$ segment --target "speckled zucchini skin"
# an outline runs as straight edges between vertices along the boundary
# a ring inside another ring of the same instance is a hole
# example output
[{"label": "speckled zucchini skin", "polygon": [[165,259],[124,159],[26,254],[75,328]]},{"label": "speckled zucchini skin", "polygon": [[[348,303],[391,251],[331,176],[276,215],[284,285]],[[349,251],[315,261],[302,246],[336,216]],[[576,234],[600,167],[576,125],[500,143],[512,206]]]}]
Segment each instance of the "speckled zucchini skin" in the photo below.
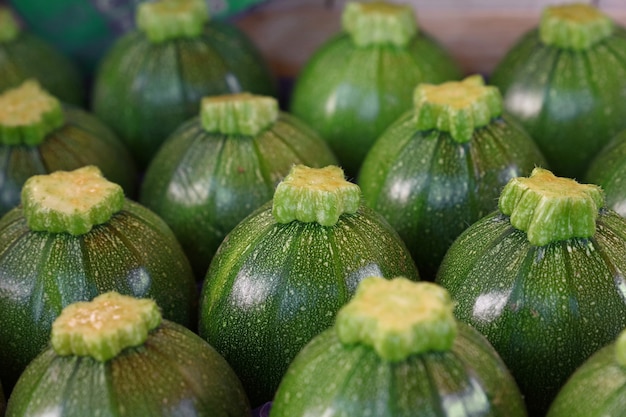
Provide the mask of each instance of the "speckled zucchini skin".
[{"label": "speckled zucchini skin", "polygon": [[48,134],[42,143],[36,146],[18,146],[0,145],[0,216],[19,204],[22,186],[28,178],[34,175],[46,174],[59,170],[70,171],[88,165],[98,166],[106,178],[121,185],[128,197],[135,198],[138,179],[136,167],[129,152],[117,136],[106,126],[93,115],[76,107],[65,106],[63,111],[66,123],[60,128]]},{"label": "speckled zucchini skin", "polygon": [[15,40],[7,42],[0,42],[0,92],[18,86],[23,82],[29,79],[37,79],[46,90],[64,102],[79,105],[85,105],[85,94],[82,75],[76,65],[67,57],[44,40],[28,32],[22,31]]},{"label": "speckled zucchini skin", "polygon": [[343,214],[335,226],[325,227],[318,224],[295,221],[278,225],[271,214],[271,202],[248,217],[230,232],[217,252],[208,271],[201,295],[199,333],[227,359],[244,384],[253,407],[271,399],[291,360],[310,339],[331,325],[338,310],[351,297],[361,279],[373,275],[387,277],[404,276],[415,281],[420,278],[408,251],[394,230],[378,214],[363,206],[355,215]]},{"label": "speckled zucchini skin", "polygon": [[547,417],[590,417],[621,416],[626,414],[626,397],[624,393],[626,389],[626,369],[615,360],[615,344],[610,344],[597,352],[581,365],[562,388],[550,407]]},{"label": "speckled zucchini skin", "polygon": [[486,336],[510,369],[525,397],[530,416],[544,416],[551,401],[573,371],[597,350],[613,340],[626,325],[626,281],[621,271],[626,271],[626,221],[615,212],[601,208],[597,221],[597,232],[589,239],[578,238],[560,241],[539,247],[529,244],[525,233],[513,228],[507,216],[494,212],[470,226],[455,242],[445,256],[437,277],[437,282],[447,288],[457,303],[455,311],[457,318],[471,325]]},{"label": "speckled zucchini skin", "polygon": [[308,126],[286,113],[281,113],[276,123],[256,136],[229,135],[205,132],[197,117],[185,123],[168,138],[147,169],[141,191],[140,201],[161,216],[173,230],[184,249],[199,279],[204,278],[211,260],[226,234],[248,215],[263,204],[272,199],[276,185],[289,171],[293,164],[303,164],[310,167],[321,167],[337,164],[337,160],[326,143]]},{"label": "speckled zucchini skin", "polygon": [[413,91],[419,82],[437,83],[460,78],[462,74],[458,66],[447,52],[431,38],[423,33],[419,34],[404,48],[387,45],[376,45],[358,48],[347,33],[340,33],[325,43],[307,62],[296,80],[290,106],[292,113],[314,127],[329,144],[339,159],[342,167],[350,177],[355,177],[367,152],[383,130],[412,106]]},{"label": "speckled zucchini skin", "polygon": [[480,416],[525,417],[526,413],[522,397],[512,377],[499,357],[483,336],[470,327],[460,323],[457,337],[451,350],[447,352],[429,352],[412,356],[398,363],[391,363],[383,360],[369,347],[362,345],[346,347],[339,340],[334,329],[327,330],[316,337],[300,352],[291,365],[280,385],[271,409],[270,417],[338,416],[449,417]]},{"label": "speckled zucchini skin", "polygon": [[31,231],[26,224],[21,207],[14,208],[0,220],[0,315],[2,322],[0,329],[0,378],[6,390],[11,388],[24,368],[46,345],[52,323],[65,306],[76,301],[89,300],[101,293],[114,290],[123,294],[153,298],[162,309],[164,317],[188,327],[195,327],[197,290],[191,267],[173,233],[160,218],[145,208],[127,199],[124,209],[113,216],[109,222],[95,227],[85,235],[75,236],[65,233],[56,234]]},{"label": "speckled zucchini skin", "polygon": [[210,21],[205,27],[203,34],[196,39],[178,39],[156,44],[151,43],[140,31],[133,31],[119,39],[103,58],[95,76],[92,104],[94,112],[115,130],[128,146],[139,165],[145,168],[163,141],[180,125],[197,114],[202,96],[243,92],[267,95],[276,95],[274,80],[259,52],[245,34],[232,25],[217,21]]},{"label": "speckled zucchini skin", "polygon": [[626,185],[624,182],[626,179],[626,131],[623,131],[611,140],[592,160],[585,176],[585,182],[593,183],[601,186],[604,193],[607,207],[615,211],[623,217],[626,217]]},{"label": "speckled zucchini skin", "polygon": [[570,51],[544,45],[540,40],[537,29],[529,31],[503,58],[493,71],[490,83],[500,88],[504,98],[505,108],[520,121],[529,134],[533,137],[546,157],[552,171],[558,176],[569,177],[581,180],[592,158],[620,131],[626,127],[626,99],[626,30],[616,26],[614,34],[583,52]]},{"label": "speckled zucchini skin", "polygon": [[42,417],[50,415],[50,410],[67,417],[102,416],[164,416],[249,417],[250,409],[243,387],[230,366],[210,345],[187,329],[174,323],[165,321],[151,333],[143,346],[126,349],[116,357],[106,362],[100,362],[90,357],[58,356],[50,346],[30,364],[16,385],[8,406],[7,417]]},{"label": "speckled zucchini skin", "polygon": [[434,280],[439,265],[450,245],[468,226],[497,208],[497,200],[503,187],[511,178],[528,175],[535,166],[546,167],[545,159],[535,144],[522,128],[507,115],[496,119],[483,128],[476,129],[470,141],[462,144],[453,140],[449,133],[436,130],[420,131],[415,128],[414,111],[409,111],[392,124],[386,132],[377,140],[364,161],[358,180],[366,204],[382,214],[398,232],[409,248],[423,279]]}]

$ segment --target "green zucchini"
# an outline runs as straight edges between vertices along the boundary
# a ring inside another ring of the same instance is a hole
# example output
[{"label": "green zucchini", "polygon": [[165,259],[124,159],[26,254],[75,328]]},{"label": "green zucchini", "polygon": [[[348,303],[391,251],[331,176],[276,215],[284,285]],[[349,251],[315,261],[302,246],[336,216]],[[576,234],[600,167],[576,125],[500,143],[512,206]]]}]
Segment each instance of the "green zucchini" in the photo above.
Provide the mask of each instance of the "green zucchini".
[{"label": "green zucchini", "polygon": [[253,408],[271,399],[288,365],[302,347],[315,335],[332,325],[336,312],[352,295],[359,281],[370,275],[395,276],[400,275],[418,281],[419,275],[407,249],[395,231],[374,211],[362,205],[359,186],[345,180],[341,169],[335,166],[317,169],[296,165],[285,179],[278,185],[272,201],[264,205],[241,222],[224,239],[211,263],[201,291],[199,333],[227,359],[244,384]]},{"label": "green zucchini", "polygon": [[85,90],[82,74],[74,62],[46,41],[22,28],[14,15],[6,6],[0,5],[0,92],[18,86],[26,80],[35,79],[47,90],[64,102],[76,105],[85,105]]},{"label": "green zucchini", "polygon": [[353,298],[338,313],[334,326],[318,335],[302,349],[291,364],[279,387],[271,408],[270,417],[291,417],[318,416],[337,417],[376,416],[411,417],[415,416],[448,417],[489,416],[526,417],[526,412],[522,396],[512,376],[493,348],[479,332],[463,323],[457,322],[453,315],[454,304],[446,290],[431,282],[415,283],[401,277],[388,280],[378,277],[369,277],[361,281]]},{"label": "green zucchini", "polygon": [[626,389],[626,332],[622,331],[616,340],[595,353],[578,368],[561,389],[551,405],[546,417],[589,417],[620,416],[626,414],[626,397],[624,393]]},{"label": "green zucchini", "polygon": [[626,102],[623,98],[626,84],[626,31],[593,6],[580,3],[564,4],[545,7],[539,26],[524,35],[499,62],[491,75],[490,82],[502,90],[505,108],[520,121],[529,134],[537,143],[547,159],[550,167],[557,175],[581,180],[592,158],[619,132],[626,128]]},{"label": "green zucchini", "polygon": [[140,416],[163,417],[167,416],[246,417],[250,416],[250,407],[240,382],[226,361],[206,342],[186,328],[163,318],[154,300],[138,299],[108,291],[89,302],[79,302],[68,305],[53,323],[50,345],[31,362],[18,381],[8,403],[7,417],[49,417],[52,409],[56,415],[69,416]]},{"label": "green zucchini", "polygon": [[409,248],[423,279],[434,280],[439,265],[447,249],[465,228],[495,209],[501,189],[511,178],[529,174],[535,166],[546,166],[545,159],[533,141],[511,117],[502,111],[502,99],[498,90],[492,86],[485,86],[481,76],[471,76],[460,82],[452,81],[437,85],[421,84],[414,90],[414,108],[396,120],[374,144],[363,163],[358,179],[366,204],[382,214],[398,232]]},{"label": "green zucchini", "polygon": [[615,211],[623,217],[626,217],[626,188],[623,183],[626,173],[626,130],[621,132],[610,141],[591,161],[584,177],[586,182],[594,183],[602,187],[605,195],[606,202],[606,206]]},{"label": "green zucchini", "polygon": [[276,185],[286,175],[293,164],[321,167],[336,164],[337,160],[328,146],[314,131],[292,116],[278,110],[277,100],[272,97],[240,93],[203,98],[200,114],[185,123],[168,138],[147,169],[141,189],[140,202],[160,215],[173,230],[186,253],[198,278],[204,278],[211,259],[227,233],[254,210],[271,199]]},{"label": "green zucchini", "polygon": [[486,336],[510,369],[525,397],[530,415],[544,415],[559,389],[575,369],[597,350],[613,340],[626,325],[625,279],[622,271],[626,271],[626,220],[605,206],[602,190],[596,185],[578,183],[571,179],[555,176],[549,171],[537,167],[529,178],[521,177],[510,180],[501,193],[498,209],[475,223],[463,232],[446,253],[436,281],[449,290],[456,303],[455,313],[458,319],[471,325]]},{"label": "green zucchini", "polygon": [[90,113],[77,107],[64,104],[44,90],[36,80],[29,80],[0,94],[0,216],[19,204],[22,187],[29,177],[59,170],[72,170],[88,165],[97,165],[108,179],[121,185],[129,197],[134,198],[137,186],[137,170],[128,150],[111,130]]},{"label": "green zucchini", "polygon": [[317,129],[321,136],[329,143],[349,177],[355,177],[368,150],[385,128],[411,107],[412,90],[420,82],[438,83],[461,77],[461,70],[448,53],[429,36],[418,28],[413,9],[407,5],[399,5],[388,2],[352,2],[347,2],[342,14],[342,31],[324,43],[305,64],[296,80],[291,98],[290,108],[292,113]]},{"label": "green zucchini", "polygon": [[199,0],[161,0],[154,2],[140,3],[136,14],[137,28],[118,39],[106,53],[96,71],[92,104],[95,114],[114,129],[129,148],[140,167],[145,168],[165,139],[181,124],[197,114],[201,98],[210,95],[243,92],[271,95],[276,95],[274,79],[257,48],[244,33],[231,24],[209,18],[206,2]]},{"label": "green zucchini", "polygon": [[23,369],[47,344],[51,324],[65,306],[76,301],[89,300],[100,293],[113,290],[130,295],[153,298],[163,310],[164,317],[188,327],[194,327],[196,320],[196,303],[197,291],[191,267],[173,233],[161,219],[152,212],[125,197],[120,186],[104,179],[97,167],[87,166],[74,171],[57,171],[51,174],[31,177],[23,187],[21,205],[11,210],[0,219],[0,312],[3,324],[0,328],[0,379],[7,390],[11,389]]}]

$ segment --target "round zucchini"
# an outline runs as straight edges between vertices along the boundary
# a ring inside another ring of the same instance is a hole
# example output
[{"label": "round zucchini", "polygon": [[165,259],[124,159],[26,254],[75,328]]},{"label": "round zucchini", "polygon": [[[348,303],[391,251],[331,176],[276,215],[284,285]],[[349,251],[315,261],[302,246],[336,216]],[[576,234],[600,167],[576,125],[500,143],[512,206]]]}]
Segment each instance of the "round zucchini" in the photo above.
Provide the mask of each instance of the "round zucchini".
[{"label": "round zucchini", "polygon": [[385,128],[411,107],[412,90],[418,83],[427,82],[438,83],[461,77],[461,71],[449,54],[429,36],[418,29],[413,10],[410,6],[393,4],[389,2],[347,2],[342,15],[342,31],[322,45],[306,63],[297,78],[292,95],[290,107],[292,113],[317,129],[321,136],[328,141],[349,177],[355,177],[368,150]]},{"label": "round zucchini", "polygon": [[270,417],[295,417],[314,416],[339,417],[376,416],[411,417],[418,416],[441,417],[475,417],[480,416],[525,417],[526,413],[523,400],[515,381],[493,348],[481,334],[465,324],[457,322],[453,315],[454,304],[446,290],[431,282],[415,283],[400,277],[389,280],[378,277],[369,277],[360,282],[353,299],[338,312],[335,325],[314,338],[294,359],[280,385],[271,408]]},{"label": "round zucchini", "polygon": [[173,230],[186,253],[198,278],[204,278],[211,259],[227,233],[254,210],[271,199],[276,185],[289,171],[293,164],[321,167],[336,164],[336,159],[326,143],[311,129],[289,114],[279,111],[276,98],[241,93],[203,98],[200,115],[186,122],[167,139],[147,169],[140,193],[140,202],[163,218]]},{"label": "round zucchini", "polygon": [[77,107],[62,104],[58,99],[42,89],[37,81],[27,80],[18,87],[9,89],[0,94],[0,216],[19,204],[21,189],[28,178],[34,175],[45,174],[59,170],[72,170],[88,165],[98,166],[106,178],[121,185],[129,197],[133,198],[136,192],[137,171],[129,152],[115,134],[92,114]]},{"label": "round zucchini", "polygon": [[241,222],[228,234],[211,262],[201,293],[199,333],[227,359],[244,384],[253,408],[272,399],[279,382],[292,359],[311,338],[332,325],[336,312],[352,295],[359,281],[370,275],[394,276],[401,275],[414,280],[419,280],[418,272],[405,246],[395,231],[374,211],[361,205],[360,187],[345,180],[341,169],[335,166],[316,169],[297,165],[278,186],[273,199]]},{"label": "round zucchini", "polygon": [[84,105],[85,99],[85,94],[82,75],[76,64],[46,41],[22,28],[13,14],[7,7],[0,5],[0,92],[17,86],[29,79],[36,79],[45,88],[61,100],[76,105]]},{"label": "round zucchini", "polygon": [[226,361],[207,343],[189,330],[173,322],[163,319],[154,299],[138,299],[108,291],[89,302],[79,302],[68,305],[53,323],[50,345],[30,363],[16,385],[8,403],[7,417],[49,417],[52,409],[56,415],[68,417],[101,416],[131,416],[172,417],[184,415],[202,417],[250,417],[250,407],[240,382]]},{"label": "round zucchini", "polygon": [[140,2],[136,15],[137,28],[117,40],[103,58],[96,73],[92,103],[94,112],[117,133],[128,146],[139,165],[145,168],[164,140],[181,124],[197,114],[201,99],[205,96],[248,91],[252,93],[276,95],[274,79],[259,52],[245,34],[234,26],[225,22],[209,19],[206,2],[198,0]]},{"label": "round zucchini", "polygon": [[196,324],[197,291],[191,267],[173,233],[161,219],[152,212],[125,197],[120,186],[104,179],[96,166],[87,166],[74,171],[57,171],[51,174],[31,177],[23,187],[21,205],[5,214],[0,221],[0,312],[3,324],[0,328],[0,378],[7,389],[11,388],[24,368],[47,344],[51,324],[65,306],[76,301],[89,300],[100,293],[112,290],[133,296],[154,298],[163,310],[164,317],[191,328]]},{"label": "round zucchini", "polygon": [[557,176],[582,179],[590,161],[617,133],[626,128],[626,102],[623,98],[626,86],[626,30],[618,26],[607,16],[591,5],[579,3],[547,6],[544,10],[540,24],[522,37],[495,67],[489,82],[500,88],[504,97],[505,108],[518,119],[537,143],[547,159],[550,167]]},{"label": "round zucchini", "polygon": [[624,178],[626,178],[626,130],[619,134],[614,138],[593,158],[585,175],[585,181],[601,186],[604,192],[606,201],[606,206],[615,211],[623,217],[626,217],[626,187],[624,184]]},{"label": "round zucchini", "polygon": [[594,354],[580,366],[561,389],[551,405],[546,417],[595,417],[618,416],[626,415],[626,332],[622,331],[617,339]]},{"label": "round zucchini", "polygon": [[471,76],[460,82],[452,81],[438,85],[420,84],[414,92],[414,109],[405,113],[382,134],[367,155],[358,178],[366,204],[382,214],[398,232],[409,248],[423,279],[434,280],[439,265],[447,249],[463,230],[496,208],[498,197],[503,187],[511,178],[529,174],[535,166],[546,166],[545,160],[535,143],[518,124],[502,111],[502,99],[498,90],[492,86],[485,86],[481,76]]},{"label": "round zucchini", "polygon": [[626,325],[625,279],[622,271],[626,271],[626,220],[613,211],[604,207],[602,190],[596,185],[578,183],[571,179],[555,176],[549,171],[537,167],[529,177],[514,178],[505,186],[499,199],[499,209],[470,226],[452,245],[444,258],[436,281],[449,290],[456,303],[455,315],[485,335],[510,369],[525,397],[530,415],[544,415],[558,391],[572,372],[597,350],[613,340]]}]

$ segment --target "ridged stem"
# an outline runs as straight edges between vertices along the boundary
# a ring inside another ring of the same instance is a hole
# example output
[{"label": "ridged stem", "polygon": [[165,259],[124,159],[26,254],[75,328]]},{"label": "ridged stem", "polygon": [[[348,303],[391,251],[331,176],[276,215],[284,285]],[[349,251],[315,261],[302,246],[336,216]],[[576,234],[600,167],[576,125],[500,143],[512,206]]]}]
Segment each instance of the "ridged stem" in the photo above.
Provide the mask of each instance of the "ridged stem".
[{"label": "ridged stem", "polygon": [[279,108],[277,100],[273,97],[256,95],[244,93],[213,96],[209,96],[202,99],[200,117],[203,128],[208,132],[218,132],[224,134],[254,136],[273,125],[279,117]]},{"label": "ridged stem", "polygon": [[196,38],[202,34],[204,25],[209,19],[208,7],[206,1],[202,0],[158,0],[151,2],[143,2],[139,4],[136,15],[136,24],[139,29],[145,33],[147,37],[151,42],[158,43],[174,39],[187,38]]},{"label": "ridged stem", "polygon": [[389,44],[401,47],[406,46],[417,33],[418,29],[413,9],[409,6],[379,1],[375,2],[348,2],[345,6],[342,16],[342,27],[351,37],[356,45],[360,47]]},{"label": "ridged stem", "polygon": [[539,30],[540,38],[544,44],[561,48],[581,51],[586,50],[611,35],[614,29],[614,22],[592,5],[583,3],[573,3],[561,5],[548,6],[543,10]]}]

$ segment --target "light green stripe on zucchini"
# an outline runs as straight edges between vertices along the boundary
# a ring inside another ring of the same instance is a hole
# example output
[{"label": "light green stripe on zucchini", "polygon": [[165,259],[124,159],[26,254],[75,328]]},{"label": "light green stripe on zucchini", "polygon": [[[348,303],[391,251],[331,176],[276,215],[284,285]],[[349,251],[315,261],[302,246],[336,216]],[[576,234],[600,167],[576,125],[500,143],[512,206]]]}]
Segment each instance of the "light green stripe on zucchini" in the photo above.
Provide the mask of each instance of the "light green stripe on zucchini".
[{"label": "light green stripe on zucchini", "polygon": [[121,186],[105,179],[98,168],[94,166],[88,166],[72,171],[57,171],[50,174],[32,176],[24,184],[21,195],[21,202],[26,220],[30,229],[34,231],[43,231],[53,233],[68,233],[72,235],[80,235],[88,233],[95,225],[106,223],[116,213],[122,209],[125,202],[125,197]]},{"label": "light green stripe on zucchini", "polygon": [[454,141],[461,143],[468,142],[472,137],[475,129],[486,126],[495,118],[501,115],[503,107],[502,97],[498,89],[493,86],[486,86],[481,75],[473,75],[461,81],[451,81],[436,85],[423,83],[417,86],[414,93],[414,105],[417,128],[421,130],[427,130],[436,129],[443,132],[448,132]]},{"label": "light green stripe on zucchini", "polygon": [[279,119],[279,108],[277,100],[273,97],[257,95],[247,93],[207,96],[201,100],[200,118],[203,129],[208,132],[216,132],[231,135],[255,136],[259,133],[270,127]]},{"label": "light green stripe on zucchini", "polygon": [[561,48],[581,51],[586,50],[611,35],[614,29],[614,22],[607,16],[592,5],[583,3],[572,3],[570,4],[547,6],[543,11],[539,28],[540,38],[544,44]]},{"label": "light green stripe on zucchini", "polygon": [[112,359],[125,349],[141,345],[147,340],[149,332],[157,327],[162,321],[161,313],[155,302],[150,299],[140,299],[129,296],[122,295],[116,292],[109,292],[98,296],[89,302],[79,302],[68,305],[53,323],[51,333],[51,344],[56,353],[61,356],[73,355],[78,356],[88,356],[102,362]]},{"label": "light green stripe on zucchini", "polygon": [[402,277],[389,280],[379,277],[370,277],[361,281],[352,299],[338,312],[335,327],[340,341],[346,345],[363,344],[372,347],[382,359],[392,362],[402,361],[412,355],[433,351],[446,351],[451,348],[457,333],[457,324],[453,314],[454,304],[447,290],[436,284],[429,282],[414,282]]},{"label": "light green stripe on zucchini", "polygon": [[348,2],[345,6],[342,16],[342,27],[351,37],[356,45],[362,47],[390,44],[400,47],[404,47],[416,36],[418,29],[413,9],[409,6],[378,1],[376,2]]},{"label": "light green stripe on zucchini", "polygon": [[151,42],[156,43],[164,42],[169,40],[185,38],[196,38],[202,34],[204,25],[209,19],[208,7],[205,1],[201,0],[159,0],[152,2],[144,2],[139,4],[136,16],[136,24],[139,29],[144,32],[147,37]]},{"label": "light green stripe on zucchini", "polygon": [[7,43],[13,41],[17,37],[20,32],[20,28],[18,23],[13,14],[8,8],[0,6],[0,43]]},{"label": "light green stripe on zucchini", "polygon": [[312,168],[296,164],[282,182],[278,185],[273,198],[272,215],[278,223],[288,223],[292,221],[315,222],[323,226],[334,226],[341,215],[355,213],[360,206],[361,194],[359,186],[346,180],[342,169],[336,166],[329,166],[322,168]]},{"label": "light green stripe on zucchini", "polygon": [[537,246],[544,246],[553,242],[575,238],[585,238],[592,237],[596,230],[596,221],[599,211],[604,205],[604,194],[599,186],[592,184],[581,184],[572,179],[557,177],[548,170],[536,167],[528,178],[522,177],[512,178],[502,190],[499,200],[499,208],[502,213],[509,216],[512,226],[525,232],[530,243]]},{"label": "light green stripe on zucchini", "polygon": [[41,143],[49,133],[62,126],[66,121],[60,101],[43,89],[37,81],[27,80],[17,87],[7,90],[0,95],[0,145],[22,145],[35,146]]}]

